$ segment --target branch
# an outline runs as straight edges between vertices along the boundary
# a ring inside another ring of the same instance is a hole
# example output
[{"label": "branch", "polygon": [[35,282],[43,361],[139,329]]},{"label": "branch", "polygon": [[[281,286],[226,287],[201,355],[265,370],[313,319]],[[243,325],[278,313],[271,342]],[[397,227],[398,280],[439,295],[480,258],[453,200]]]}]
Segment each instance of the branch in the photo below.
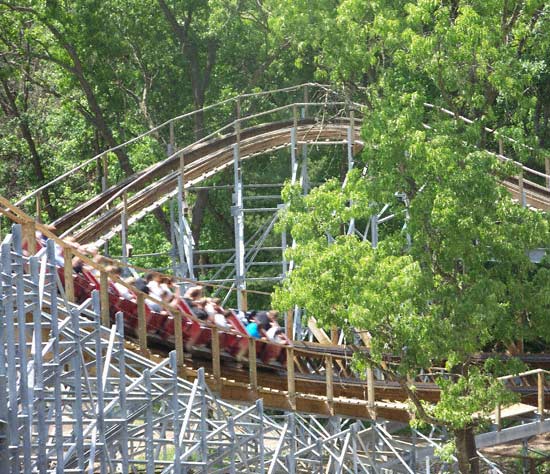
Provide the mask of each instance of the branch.
[{"label": "branch", "polygon": [[174,33],[178,39],[181,45],[182,49],[186,49],[188,42],[188,33],[190,25],[192,20],[192,16],[193,10],[190,8],[187,13],[183,26],[179,24],[172,10],[168,6],[164,0],[158,0],[159,5],[166,19],[170,25]]},{"label": "branch", "polygon": [[400,386],[406,393],[408,398],[412,402],[416,409],[416,413],[421,420],[429,424],[434,425],[439,425],[441,424],[438,420],[427,413],[416,393],[409,385],[407,381],[402,377],[397,377],[396,379]]}]

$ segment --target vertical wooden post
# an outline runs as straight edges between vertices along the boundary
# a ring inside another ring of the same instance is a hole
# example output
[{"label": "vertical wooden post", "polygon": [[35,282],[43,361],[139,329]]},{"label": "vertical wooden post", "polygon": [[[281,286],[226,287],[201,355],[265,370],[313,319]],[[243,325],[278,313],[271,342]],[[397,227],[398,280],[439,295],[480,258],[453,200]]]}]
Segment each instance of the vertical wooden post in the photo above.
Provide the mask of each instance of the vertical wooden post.
[{"label": "vertical wooden post", "polygon": [[501,430],[501,407],[500,403],[497,403],[495,414],[495,423],[497,428],[497,432]]},{"label": "vertical wooden post", "polygon": [[215,325],[212,329],[211,343],[212,357],[213,374],[214,378],[215,390],[217,393],[221,393],[221,373],[220,350],[220,337],[219,330]]},{"label": "vertical wooden post", "polygon": [[174,322],[174,330],[175,346],[178,366],[184,369],[184,363],[185,365],[184,357],[184,353],[182,327],[182,313],[178,310],[173,312]]},{"label": "vertical wooden post", "polygon": [[303,99],[305,104],[303,108],[303,117],[301,118],[305,119],[307,116],[307,111],[308,107],[307,104],[309,101],[309,94],[308,87],[306,84],[304,87],[304,97]]},{"label": "vertical wooden post", "polygon": [[296,408],[296,400],[295,381],[294,358],[294,348],[291,346],[286,346],[287,356],[287,385],[288,397],[290,406],[294,411]]},{"label": "vertical wooden post", "polygon": [[180,153],[180,163],[181,185],[182,213],[182,215],[187,215],[189,221],[193,220],[192,219],[191,208],[187,204],[188,201],[187,196],[187,190],[185,187],[185,157],[184,153]]},{"label": "vertical wooden post", "polygon": [[35,197],[36,201],[36,209],[35,220],[40,223],[41,221],[41,211],[42,213],[41,204],[41,191],[38,191]]},{"label": "vertical wooden post", "polygon": [[[375,398],[374,377],[374,373],[372,367],[369,365],[367,365],[367,404],[369,409],[375,409]],[[369,356],[371,349],[371,337],[370,333],[368,333],[365,340],[366,346],[369,351]]]},{"label": "vertical wooden post", "polygon": [[331,344],[334,345],[338,345],[339,334],[338,333],[338,329],[336,326],[332,326],[330,331],[331,337]]},{"label": "vertical wooden post", "polygon": [[256,340],[250,336],[248,339],[248,351],[249,373],[249,379],[252,392],[253,391],[257,391],[258,386],[257,375],[257,365],[256,344]]},{"label": "vertical wooden post", "polygon": [[127,194],[125,191],[122,196],[123,200],[123,209],[121,215],[121,234],[122,256],[122,261],[124,265],[123,271],[126,276],[129,254],[128,249],[128,233],[127,218],[128,214],[127,211],[128,209]]},{"label": "vertical wooden post", "polygon": [[142,351],[146,353],[147,351],[147,340],[146,323],[146,319],[145,298],[143,293],[138,293],[137,298],[138,322],[138,329],[137,327],[139,345]]},{"label": "vertical wooden post", "polygon": [[294,311],[295,310],[291,309],[287,311],[286,331],[286,335],[289,340],[293,340],[294,317]]},{"label": "vertical wooden post", "polygon": [[169,143],[170,147],[169,151],[169,155],[172,155],[175,151],[175,139],[174,126],[174,122],[170,120],[169,127]]},{"label": "vertical wooden post", "polygon": [[538,411],[541,418],[542,420],[544,417],[544,408],[545,404],[544,389],[544,373],[541,369],[537,375],[538,400]]},{"label": "vertical wooden post", "polygon": [[75,302],[74,282],[73,275],[72,260],[73,256],[72,251],[70,247],[66,247],[63,249],[64,267],[64,282],[65,294],[68,302]]},{"label": "vertical wooden post", "polygon": [[526,200],[524,186],[523,166],[520,164],[518,165],[519,169],[518,180],[519,194],[519,198],[521,206],[524,207],[526,206]]},{"label": "vertical wooden post", "polygon": [[241,121],[240,123],[241,115],[241,98],[239,95],[236,99],[236,111],[235,109],[236,115],[235,129],[236,137],[236,143],[240,145],[240,139]]},{"label": "vertical wooden post", "polygon": [[35,255],[36,251],[36,227],[34,221],[29,221],[22,224],[22,232],[23,242],[27,241],[27,250],[30,256]]},{"label": "vertical wooden post", "polygon": [[241,292],[241,307],[242,311],[246,312],[248,310],[247,293],[246,289],[242,289]]},{"label": "vertical wooden post", "polygon": [[102,191],[106,190],[108,186],[108,158],[106,152],[102,157],[102,165],[103,169],[102,172]]},{"label": "vertical wooden post", "polygon": [[545,157],[545,174],[547,175],[546,182],[546,187],[550,189],[550,159],[549,157]]},{"label": "vertical wooden post", "polygon": [[100,272],[100,295],[101,317],[101,324],[106,327],[110,327],[110,315],[108,286],[109,282],[108,279],[108,275],[106,271],[102,269]]},{"label": "vertical wooden post", "polygon": [[329,409],[330,415],[333,416],[334,414],[334,407],[333,403],[334,399],[333,370],[333,359],[331,355],[327,355],[325,358],[325,368],[326,388],[326,392],[327,402]]},{"label": "vertical wooden post", "polygon": [[499,137],[498,140],[498,144],[499,152],[498,150],[499,155],[503,156],[504,154],[504,148],[503,141],[502,137]]}]

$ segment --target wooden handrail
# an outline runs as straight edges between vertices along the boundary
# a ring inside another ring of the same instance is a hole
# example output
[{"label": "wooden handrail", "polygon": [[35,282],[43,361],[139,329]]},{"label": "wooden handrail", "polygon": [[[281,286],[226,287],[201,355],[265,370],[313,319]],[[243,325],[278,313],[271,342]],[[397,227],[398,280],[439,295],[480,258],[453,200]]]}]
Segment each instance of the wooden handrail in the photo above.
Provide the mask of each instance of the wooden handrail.
[{"label": "wooden handrail", "polygon": [[144,138],[157,132],[165,127],[183,119],[191,117],[195,115],[227,104],[234,101],[245,98],[261,97],[266,95],[297,90],[308,87],[318,87],[332,93],[337,93],[328,85],[309,82],[289,87],[253,93],[239,94],[229,98],[207,106],[179,115],[168,120],[125,142],[105,150],[52,180],[33,191],[15,203],[19,206],[23,204],[29,199],[65,178],[75,173],[91,163],[115,151],[130,145]]}]

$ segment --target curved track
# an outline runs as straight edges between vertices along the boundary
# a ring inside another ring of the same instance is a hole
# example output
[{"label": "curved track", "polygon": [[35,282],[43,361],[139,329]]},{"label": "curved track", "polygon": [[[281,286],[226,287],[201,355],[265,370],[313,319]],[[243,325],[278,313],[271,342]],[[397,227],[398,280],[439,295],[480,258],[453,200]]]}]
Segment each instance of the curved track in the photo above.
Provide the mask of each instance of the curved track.
[{"label": "curved track", "polygon": [[[180,172],[180,156],[184,155],[184,179],[185,187],[191,186],[234,164],[233,149],[237,141],[237,134],[231,134],[205,142],[202,142],[180,150],[177,154],[134,175],[120,182],[56,220],[53,224],[59,232],[64,232],[75,224],[88,220],[93,212],[121,192],[134,193],[127,201],[127,212],[130,216],[159,206],[174,194]],[[290,146],[293,122],[275,122],[242,130],[240,134],[239,149],[240,159],[245,160],[261,154]],[[316,143],[326,141],[347,143],[349,120],[340,120],[336,122],[320,123],[313,120],[301,120],[296,123],[296,139],[301,143]],[[109,210],[78,228],[72,234],[78,242],[86,243],[102,239],[116,231],[125,205],[121,202]],[[362,145],[359,127],[355,127],[354,143],[357,151]]]},{"label": "curved track", "polygon": [[[291,347],[274,348],[276,353],[285,355],[278,360],[263,360],[262,356],[273,343],[254,342],[236,328],[226,331],[202,324],[187,314],[182,324],[197,325],[204,341],[195,340],[193,356],[180,361],[186,363],[181,373],[193,377],[192,368],[205,367],[210,374],[209,382],[225,398],[235,400],[252,400],[262,396],[267,407],[286,409],[291,408],[306,412],[370,418],[375,416],[396,420],[408,420],[405,391],[396,383],[380,378],[374,382],[375,404],[367,402],[367,383],[355,374],[350,362],[351,353],[362,348],[297,342]],[[363,147],[358,126],[345,119],[320,122],[308,119],[263,124],[183,148],[169,158],[117,183],[53,222],[59,232],[70,230],[80,243],[103,241],[119,230],[120,215],[124,210],[134,221],[162,204],[175,193],[183,155],[185,186],[191,186],[233,164],[235,146],[242,160],[291,145],[291,129],[295,126],[297,143],[330,142],[348,144],[350,137],[355,151]],[[149,344],[158,347],[173,347],[182,352],[174,333],[176,315],[165,318],[158,327],[147,321],[144,311],[133,316],[137,320],[128,324],[129,330],[139,337],[141,348]],[[521,176],[507,180],[504,184],[518,200],[539,210],[550,210],[550,190]],[[231,337],[238,339],[237,345],[246,344],[251,350],[256,344],[256,351],[249,352],[247,367],[243,368],[235,362],[234,353],[224,353],[224,341]],[[416,385],[418,392],[424,400],[437,401],[439,394],[434,378],[440,375],[435,371],[419,378]],[[536,404],[537,390],[528,376],[515,381],[511,389],[521,393],[523,402]],[[2,199],[2,203],[8,210],[7,215],[17,222],[34,226],[34,220]],[[111,317],[119,308],[111,296],[106,296],[105,302],[110,300]],[[546,406],[550,406],[550,389],[547,385],[544,392]],[[544,360],[535,358],[533,365],[547,364],[545,355]],[[69,250],[64,241],[58,240],[58,244]],[[95,289],[108,293],[98,284]],[[166,330],[170,323],[173,330]]]}]

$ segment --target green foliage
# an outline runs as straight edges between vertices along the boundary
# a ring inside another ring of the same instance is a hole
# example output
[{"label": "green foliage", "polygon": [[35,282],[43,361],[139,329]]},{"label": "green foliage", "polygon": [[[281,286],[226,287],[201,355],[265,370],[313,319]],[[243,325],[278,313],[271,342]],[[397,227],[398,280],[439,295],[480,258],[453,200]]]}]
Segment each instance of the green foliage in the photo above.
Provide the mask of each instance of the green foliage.
[{"label": "green foliage", "polygon": [[[439,379],[442,399],[436,405],[413,409],[421,419],[442,424],[455,431],[480,423],[498,403],[507,404],[515,400],[496,378],[505,370],[494,360],[482,367],[472,365],[472,354],[532,335],[549,339],[540,327],[550,308],[545,298],[535,299],[534,295],[549,291],[546,268],[533,265],[527,256],[530,249],[547,246],[550,237],[547,216],[519,207],[498,182],[512,170],[490,154],[468,143],[476,142],[476,134],[469,129],[457,131],[441,118],[426,111],[418,94],[385,97],[376,102],[376,110],[366,115],[363,135],[367,151],[363,158],[369,171],[365,177],[357,170],[349,173],[344,185],[333,179],[304,196],[297,187],[287,185],[283,194],[289,205],[281,217],[281,228],[286,228],[297,241],[296,247],[288,251],[288,258],[295,260],[296,268],[274,293],[273,304],[281,310],[298,304],[325,326],[368,330],[372,337],[372,351],[368,363],[383,368],[381,362],[385,355],[399,357],[397,366],[383,369],[393,378],[408,386],[413,400],[416,393],[413,380],[421,371],[445,361],[451,376]],[[384,203],[391,203],[396,225],[380,229],[384,236],[375,250],[369,242],[345,231],[350,218],[363,225]],[[516,366],[505,369],[510,373],[520,369]],[[527,318],[528,324],[517,324]]]}]

